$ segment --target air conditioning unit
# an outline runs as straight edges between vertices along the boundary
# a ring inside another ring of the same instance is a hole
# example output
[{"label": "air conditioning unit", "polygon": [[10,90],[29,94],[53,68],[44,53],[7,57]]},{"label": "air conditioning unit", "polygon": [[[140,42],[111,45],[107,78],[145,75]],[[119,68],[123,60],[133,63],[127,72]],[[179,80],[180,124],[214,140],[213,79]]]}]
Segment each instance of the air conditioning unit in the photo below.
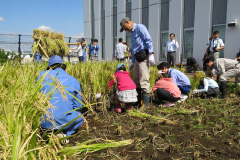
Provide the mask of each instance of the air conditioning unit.
[{"label": "air conditioning unit", "polygon": [[232,22],[227,23],[228,27],[237,27],[237,19],[236,19]]}]

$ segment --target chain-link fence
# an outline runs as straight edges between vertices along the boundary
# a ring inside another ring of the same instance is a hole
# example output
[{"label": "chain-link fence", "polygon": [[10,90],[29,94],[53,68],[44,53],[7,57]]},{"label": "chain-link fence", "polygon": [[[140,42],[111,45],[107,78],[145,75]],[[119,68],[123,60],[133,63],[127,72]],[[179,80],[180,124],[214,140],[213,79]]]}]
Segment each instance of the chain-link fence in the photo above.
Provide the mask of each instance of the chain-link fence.
[{"label": "chain-link fence", "polygon": [[[3,49],[7,52],[12,52],[19,53],[19,52],[23,54],[24,55],[32,55],[32,46],[34,41],[33,40],[32,35],[11,34],[10,34],[0,34],[0,49]],[[65,37],[66,44],[67,43],[78,43],[75,41],[79,38],[71,37]],[[78,55],[74,52],[70,52],[69,56],[76,56]],[[90,43],[90,39],[89,38],[85,38],[86,42],[89,43]],[[77,47],[76,46],[72,45],[69,45],[69,48]]]}]

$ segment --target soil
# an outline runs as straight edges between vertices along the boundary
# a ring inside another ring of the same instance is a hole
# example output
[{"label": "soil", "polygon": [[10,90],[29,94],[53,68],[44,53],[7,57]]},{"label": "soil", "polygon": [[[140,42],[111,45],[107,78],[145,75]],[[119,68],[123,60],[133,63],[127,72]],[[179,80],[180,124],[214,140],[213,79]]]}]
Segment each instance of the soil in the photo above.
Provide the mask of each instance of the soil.
[{"label": "soil", "polygon": [[[166,123],[161,123],[148,118],[140,118],[129,115],[129,112],[115,113],[113,109],[115,105],[109,102],[106,109],[100,104],[94,107],[94,112],[89,111],[86,117],[85,117],[88,123],[88,128],[86,123],[80,128],[79,132],[72,137],[68,146],[73,146],[84,141],[96,138],[121,141],[121,140],[134,139],[134,143],[125,147],[111,148],[106,149],[96,152],[69,157],[71,159],[84,159],[90,160],[123,159],[138,159],[142,160],[153,159],[159,160],[186,159],[202,159],[206,160],[213,159],[240,159],[240,112],[239,107],[240,101],[237,95],[230,94],[225,100],[217,99],[202,99],[199,97],[189,97],[186,101],[180,104],[176,102],[174,107],[162,107],[159,101],[155,101],[151,102],[150,107],[145,113],[165,118],[169,120],[176,121],[177,125],[170,125]],[[121,130],[119,131],[119,126],[121,126]]]}]

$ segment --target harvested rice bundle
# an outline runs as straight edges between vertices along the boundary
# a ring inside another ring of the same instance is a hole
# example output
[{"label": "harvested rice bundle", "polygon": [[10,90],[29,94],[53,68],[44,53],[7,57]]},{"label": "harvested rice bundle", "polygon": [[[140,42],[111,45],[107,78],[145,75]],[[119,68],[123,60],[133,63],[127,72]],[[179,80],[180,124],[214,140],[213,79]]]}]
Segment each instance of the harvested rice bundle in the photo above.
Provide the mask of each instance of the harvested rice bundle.
[{"label": "harvested rice bundle", "polygon": [[65,41],[64,40],[64,34],[61,34],[48,31],[40,30],[36,29],[33,31],[33,35],[34,43],[32,48],[32,52],[35,54],[37,52],[44,56],[48,58],[54,55],[58,55],[62,57],[69,54],[69,49]]}]

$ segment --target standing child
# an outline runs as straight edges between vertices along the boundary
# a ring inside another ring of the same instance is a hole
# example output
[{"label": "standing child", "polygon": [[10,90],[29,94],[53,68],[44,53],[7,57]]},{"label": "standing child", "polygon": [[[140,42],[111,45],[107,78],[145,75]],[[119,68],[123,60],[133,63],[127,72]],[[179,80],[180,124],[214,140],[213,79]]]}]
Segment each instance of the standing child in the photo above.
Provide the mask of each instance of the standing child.
[{"label": "standing child", "polygon": [[137,99],[137,97],[136,86],[132,79],[131,80],[130,73],[125,71],[127,70],[126,69],[124,63],[120,63],[117,67],[116,69],[116,73],[114,74],[113,78],[110,82],[108,86],[108,89],[109,91],[114,82],[117,84],[117,89],[115,97],[114,96],[117,106],[118,107],[114,110],[119,113],[122,112],[121,103],[125,103],[127,109],[132,110],[130,103],[139,101]]}]

